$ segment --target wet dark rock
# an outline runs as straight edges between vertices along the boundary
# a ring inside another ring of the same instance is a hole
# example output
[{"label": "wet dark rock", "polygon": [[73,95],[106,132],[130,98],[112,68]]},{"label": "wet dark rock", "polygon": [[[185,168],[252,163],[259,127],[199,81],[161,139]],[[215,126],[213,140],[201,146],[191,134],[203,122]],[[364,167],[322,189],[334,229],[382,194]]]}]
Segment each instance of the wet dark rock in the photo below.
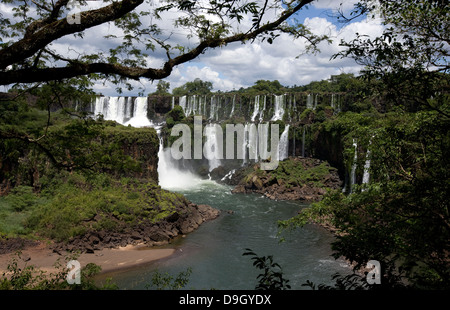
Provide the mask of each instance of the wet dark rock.
[{"label": "wet dark rock", "polygon": [[[322,196],[326,193],[327,189],[337,189],[342,186],[342,182],[339,177],[337,169],[329,166],[327,162],[314,158],[290,157],[287,161],[290,161],[289,165],[280,164],[277,171],[268,171],[260,170],[258,164],[238,170],[230,179],[227,183],[235,186],[231,193],[237,194],[240,193],[260,193],[273,200],[298,200],[307,203],[321,200]],[[285,170],[288,166],[293,170]]]},{"label": "wet dark rock", "polygon": [[143,243],[149,246],[155,246],[167,244],[173,239],[177,237],[194,231],[203,223],[215,219],[220,215],[220,211],[207,205],[199,205],[188,202],[186,204],[178,206],[174,212],[157,223],[151,223],[147,221],[141,221],[138,225],[131,227],[123,227],[122,231],[119,229],[115,231],[108,231],[104,230],[98,231],[90,231],[81,236],[78,236],[66,242],[55,243],[53,246],[53,251],[59,253],[66,251],[75,251],[83,253],[93,253],[98,250],[105,248],[112,248],[123,247],[132,244],[136,244]]}]

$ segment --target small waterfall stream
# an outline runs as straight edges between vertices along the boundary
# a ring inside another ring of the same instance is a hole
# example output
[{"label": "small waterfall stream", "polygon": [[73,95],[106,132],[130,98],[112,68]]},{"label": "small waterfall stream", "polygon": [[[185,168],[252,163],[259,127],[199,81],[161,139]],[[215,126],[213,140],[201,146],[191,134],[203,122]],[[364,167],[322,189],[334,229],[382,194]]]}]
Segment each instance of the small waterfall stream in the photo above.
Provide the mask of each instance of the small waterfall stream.
[{"label": "small waterfall stream", "polygon": [[289,145],[289,126],[291,125],[286,125],[286,126],[280,138],[279,147],[279,160],[281,161],[287,158],[288,157]]}]

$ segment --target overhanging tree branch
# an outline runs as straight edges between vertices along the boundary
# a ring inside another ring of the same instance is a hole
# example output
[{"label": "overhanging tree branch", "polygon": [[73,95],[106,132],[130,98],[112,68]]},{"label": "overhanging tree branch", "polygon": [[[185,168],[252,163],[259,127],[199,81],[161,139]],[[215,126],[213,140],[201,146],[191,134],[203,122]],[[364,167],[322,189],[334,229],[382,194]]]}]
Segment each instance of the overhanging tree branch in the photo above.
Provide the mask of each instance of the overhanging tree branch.
[{"label": "overhanging tree branch", "polygon": [[[254,29],[250,32],[234,34],[224,38],[218,37],[204,39],[196,47],[185,53],[174,58],[169,58],[161,68],[157,69],[153,68],[133,67],[115,63],[100,62],[96,63],[89,63],[73,60],[65,67],[45,68],[23,68],[15,70],[3,70],[0,74],[0,85],[6,85],[16,83],[29,83],[63,79],[92,74],[117,75],[124,78],[137,80],[141,78],[147,78],[153,80],[165,78],[170,75],[174,67],[194,59],[210,48],[214,48],[236,42],[245,42],[266,33],[277,30],[280,25],[306,5],[314,0],[302,0],[294,7],[283,12],[275,21],[267,23]],[[56,39],[68,34],[72,34],[120,17],[133,9],[144,0],[121,1],[121,6],[116,3],[101,9],[81,13],[81,18],[84,22],[80,25],[71,25],[67,23],[66,19],[62,19],[45,26],[35,32],[27,39],[23,39],[0,51],[0,68],[4,68],[9,65],[29,57]]]},{"label": "overhanging tree branch", "polygon": [[0,51],[0,70],[4,70],[10,65],[14,64],[32,56],[41,49],[45,47],[52,42],[64,36],[80,32],[93,27],[116,19],[121,17],[135,9],[138,5],[142,4],[144,0],[125,0],[118,2],[114,2],[110,5],[96,10],[86,11],[80,13],[80,19],[83,23],[69,23],[67,19],[63,18],[49,23],[39,23],[32,27],[32,32],[28,29],[24,38],[1,50]]}]

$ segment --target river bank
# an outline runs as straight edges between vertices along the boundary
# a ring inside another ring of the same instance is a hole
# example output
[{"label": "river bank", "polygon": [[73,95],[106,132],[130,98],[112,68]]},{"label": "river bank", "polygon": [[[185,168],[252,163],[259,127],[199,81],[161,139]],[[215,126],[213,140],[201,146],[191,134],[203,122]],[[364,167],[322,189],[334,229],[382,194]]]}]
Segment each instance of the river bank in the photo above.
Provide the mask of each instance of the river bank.
[{"label": "river bank", "polygon": [[[90,253],[83,253],[76,257],[82,268],[89,263],[93,263],[101,267],[101,272],[103,273],[121,270],[147,264],[171,256],[175,251],[175,249],[169,248],[151,248],[142,244],[136,245],[128,245],[124,247],[111,248],[107,248]],[[49,273],[54,273],[61,270],[57,268],[58,261],[64,266],[69,253],[55,253],[48,244],[43,242],[38,242],[33,245],[29,245],[18,251],[0,254],[0,274],[8,275],[8,265],[16,258],[18,268],[23,268],[27,266],[33,266],[37,269]]]},{"label": "river bank", "polygon": [[22,238],[0,238],[0,275],[7,274],[9,265],[15,260],[19,269],[32,265],[35,269],[49,273],[54,273],[58,271],[57,264],[64,266],[69,260],[74,259],[78,260],[83,268],[89,263],[93,263],[101,267],[101,272],[110,272],[134,267],[168,257],[174,253],[175,249],[170,248],[169,244],[173,239],[182,237],[194,231],[205,222],[213,220],[219,216],[220,211],[207,205],[199,205],[188,202],[184,207],[177,207],[176,211],[158,222],[150,225],[144,222],[140,225],[128,229],[122,232],[90,231],[83,235],[72,238],[67,242],[57,242],[51,239],[43,239],[39,241]]}]

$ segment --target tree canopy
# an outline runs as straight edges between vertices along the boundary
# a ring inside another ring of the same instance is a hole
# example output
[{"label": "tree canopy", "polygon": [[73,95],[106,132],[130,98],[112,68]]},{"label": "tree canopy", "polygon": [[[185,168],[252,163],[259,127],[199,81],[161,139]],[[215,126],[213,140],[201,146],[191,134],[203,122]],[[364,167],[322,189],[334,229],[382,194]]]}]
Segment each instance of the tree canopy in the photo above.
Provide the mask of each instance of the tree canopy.
[{"label": "tree canopy", "polygon": [[213,87],[213,86],[212,82],[208,81],[204,81],[198,78],[197,77],[194,81],[188,82],[181,86],[174,89],[173,91],[173,95],[177,96],[192,95],[205,95],[210,93]]},{"label": "tree canopy", "polygon": [[[370,183],[354,186],[351,194],[345,195],[341,190],[328,193],[321,201],[303,210],[300,215],[279,224],[284,228],[303,224],[309,221],[332,223],[338,235],[332,246],[335,257],[346,257],[358,268],[364,267],[369,260],[375,259],[381,263],[381,288],[449,289],[450,285],[449,263],[450,241],[449,195],[450,147],[449,124],[450,120],[449,73],[449,35],[448,30],[450,6],[448,1],[400,1],[380,0],[376,6],[370,1],[361,1],[352,14],[380,14],[387,27],[382,36],[374,39],[361,35],[351,42],[341,42],[347,48],[337,56],[351,57],[365,66],[362,77],[369,81],[374,81],[365,97],[384,102],[385,107],[381,112],[345,113],[335,119],[323,121],[321,130],[334,133],[342,137],[347,166],[358,165],[370,172]],[[360,283],[344,277],[338,281],[345,288],[368,287],[363,276]],[[355,152],[358,159],[354,163]]]},{"label": "tree canopy", "polygon": [[[147,0],[97,1],[100,7],[92,9],[86,0],[77,1],[61,0],[48,2],[43,0],[28,1],[6,0],[2,4],[12,11],[0,13],[0,85],[43,82],[87,76],[91,79],[108,79],[117,83],[127,79],[163,79],[171,74],[173,68],[180,64],[193,60],[208,49],[222,47],[233,42],[246,42],[259,39],[271,42],[282,32],[307,39],[313,49],[320,40],[326,38],[313,35],[305,26],[290,18],[314,0],[286,1],[250,1],[212,0],[208,1],[168,0],[157,2]],[[98,38],[98,46],[101,51],[81,48],[84,37],[88,31],[95,31],[95,26],[107,24],[116,30],[106,36]],[[77,40],[69,53],[63,53],[55,47],[59,40],[73,35]],[[170,39],[176,29],[183,30],[192,42],[191,46],[177,44]],[[148,57],[156,53],[163,53],[167,57],[163,64],[153,67]],[[180,12],[173,20],[172,29],[167,29],[160,25],[175,11]]]}]

